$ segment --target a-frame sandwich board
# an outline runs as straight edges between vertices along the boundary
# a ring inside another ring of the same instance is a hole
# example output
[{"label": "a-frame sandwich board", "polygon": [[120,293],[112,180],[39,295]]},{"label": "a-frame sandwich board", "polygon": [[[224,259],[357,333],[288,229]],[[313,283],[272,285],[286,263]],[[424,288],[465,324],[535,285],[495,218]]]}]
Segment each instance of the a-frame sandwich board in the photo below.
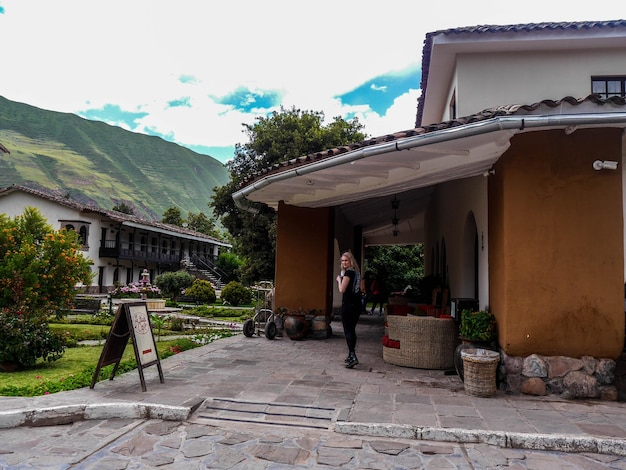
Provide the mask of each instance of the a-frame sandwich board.
[{"label": "a-frame sandwich board", "polygon": [[142,391],[147,391],[143,369],[153,365],[157,365],[160,381],[165,382],[148,313],[146,302],[124,302],[118,307],[110,330],[89,388],[94,388],[98,378],[101,368],[111,364],[115,364],[108,380],[113,380],[117,371],[129,338],[132,340],[136,361],[141,383]]}]

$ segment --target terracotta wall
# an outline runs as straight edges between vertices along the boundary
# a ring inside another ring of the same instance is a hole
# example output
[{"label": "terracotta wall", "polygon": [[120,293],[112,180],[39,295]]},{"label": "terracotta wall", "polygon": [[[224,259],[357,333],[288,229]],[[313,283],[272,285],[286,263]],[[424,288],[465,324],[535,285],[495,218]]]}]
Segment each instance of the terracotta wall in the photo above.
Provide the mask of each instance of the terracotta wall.
[{"label": "terracotta wall", "polygon": [[332,234],[333,208],[310,209],[292,206],[280,203],[278,210],[276,257],[275,308],[302,309],[308,310],[315,309],[330,313],[332,308],[332,265],[333,241]]},{"label": "terracotta wall", "polygon": [[618,357],[624,344],[624,280],[623,219],[621,171],[594,171],[591,164],[597,159],[621,161],[621,131],[617,129],[577,130],[569,136],[562,131],[544,131],[518,135],[512,141],[512,145],[495,166],[496,174],[489,180],[489,231],[490,305],[498,321],[499,343],[507,354],[523,356],[535,353],[547,355]]}]

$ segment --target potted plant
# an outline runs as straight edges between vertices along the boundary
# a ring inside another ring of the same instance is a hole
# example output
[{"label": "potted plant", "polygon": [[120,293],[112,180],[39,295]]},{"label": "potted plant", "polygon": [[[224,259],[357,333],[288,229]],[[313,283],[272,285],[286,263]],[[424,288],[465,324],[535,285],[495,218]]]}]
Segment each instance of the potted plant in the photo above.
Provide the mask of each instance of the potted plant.
[{"label": "potted plant", "polygon": [[462,381],[464,380],[463,362],[461,352],[466,349],[471,348],[475,348],[492,350],[496,350],[495,343],[497,333],[495,316],[491,312],[484,310],[477,311],[463,310],[461,316],[461,321],[459,331],[459,336],[462,342],[456,347],[454,357],[455,368]]},{"label": "potted plant", "polygon": [[461,318],[461,322],[459,331],[459,335],[462,340],[474,342],[487,343],[492,343],[496,338],[496,320],[494,314],[484,310],[473,312],[469,310],[463,310]]}]

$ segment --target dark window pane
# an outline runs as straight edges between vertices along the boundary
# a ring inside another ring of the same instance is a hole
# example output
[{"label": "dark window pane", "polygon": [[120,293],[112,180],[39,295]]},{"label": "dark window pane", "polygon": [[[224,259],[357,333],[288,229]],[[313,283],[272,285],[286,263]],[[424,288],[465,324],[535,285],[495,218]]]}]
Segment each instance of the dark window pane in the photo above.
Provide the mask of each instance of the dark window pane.
[{"label": "dark window pane", "polygon": [[619,81],[611,80],[612,81],[608,81],[607,88],[608,88],[608,92],[610,95],[621,94],[621,83],[623,82]]},{"label": "dark window pane", "polygon": [[604,81],[593,81],[592,84],[592,93],[597,94],[605,94],[606,92],[606,82]]}]

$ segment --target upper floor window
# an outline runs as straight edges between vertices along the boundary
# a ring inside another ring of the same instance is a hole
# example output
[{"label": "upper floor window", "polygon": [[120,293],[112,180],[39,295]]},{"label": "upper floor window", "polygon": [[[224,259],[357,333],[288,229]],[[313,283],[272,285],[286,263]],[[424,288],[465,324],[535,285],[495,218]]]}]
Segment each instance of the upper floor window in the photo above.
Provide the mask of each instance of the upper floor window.
[{"label": "upper floor window", "polygon": [[457,118],[457,108],[456,91],[452,94],[451,100],[449,106],[449,110],[450,114],[449,119],[452,120]]},{"label": "upper floor window", "polygon": [[87,239],[88,241],[88,232],[87,227],[84,225],[80,227],[79,232],[79,238],[82,244],[85,248],[88,244]]},{"label": "upper floor window", "polygon": [[592,93],[598,95],[602,98],[605,99],[612,96],[626,97],[626,76],[601,76],[597,77],[592,77],[591,81]]},{"label": "upper floor window", "polygon": [[76,222],[74,223],[64,223],[63,227],[67,230],[76,231],[76,223],[78,226],[78,240],[81,245],[81,250],[86,252],[89,248],[88,244],[88,240],[89,228],[87,224],[80,222]]}]

